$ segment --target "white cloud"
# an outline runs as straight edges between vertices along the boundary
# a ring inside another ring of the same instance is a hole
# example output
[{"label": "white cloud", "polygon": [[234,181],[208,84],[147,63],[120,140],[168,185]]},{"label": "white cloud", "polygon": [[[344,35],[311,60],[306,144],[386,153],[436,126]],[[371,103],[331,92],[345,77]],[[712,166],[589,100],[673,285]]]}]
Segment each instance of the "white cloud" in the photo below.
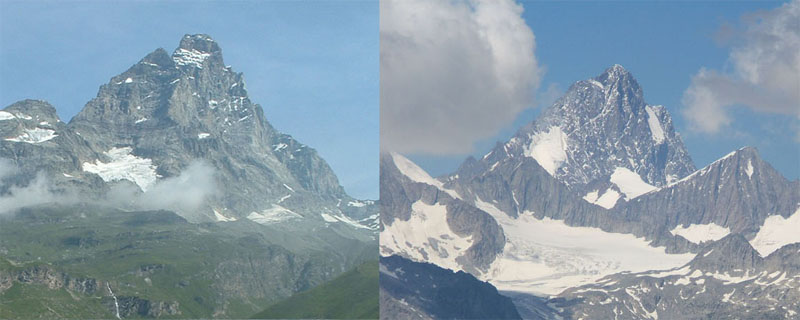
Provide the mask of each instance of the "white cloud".
[{"label": "white cloud", "polygon": [[389,0],[380,2],[380,17],[381,145],[383,149],[401,153],[460,154],[471,152],[475,141],[487,138],[512,121],[520,111],[532,106],[534,93],[538,87],[542,71],[535,58],[535,36],[521,16],[524,8],[511,0],[424,1],[420,0]]},{"label": "white cloud", "polygon": [[[60,203],[69,204],[76,202],[74,195],[70,193],[56,193],[51,190],[51,183],[44,174],[40,172],[35,178],[29,181],[26,186],[10,184],[4,194],[0,194],[0,215],[6,214],[10,214],[21,208],[56,202]],[[12,161],[5,159],[0,159],[0,180],[13,175],[19,172],[19,168]],[[0,187],[3,187],[2,181],[0,181]]]},{"label": "white cloud", "polygon": [[708,133],[715,133],[733,121],[725,108],[742,105],[758,112],[792,115],[800,118],[800,0],[796,0],[770,11],[756,13],[746,18],[743,32],[733,36],[738,41],[733,46],[728,59],[731,70],[722,72],[702,68],[692,79],[690,87],[684,92],[683,101],[685,108],[683,112],[695,130]]},{"label": "white cloud", "polygon": [[106,196],[106,205],[119,206],[131,210],[172,210],[187,218],[194,218],[202,216],[199,212],[211,197],[218,193],[215,177],[215,169],[210,165],[202,161],[193,161],[177,176],[166,178],[158,181],[145,192],[141,193],[137,187],[131,184],[118,185]]}]

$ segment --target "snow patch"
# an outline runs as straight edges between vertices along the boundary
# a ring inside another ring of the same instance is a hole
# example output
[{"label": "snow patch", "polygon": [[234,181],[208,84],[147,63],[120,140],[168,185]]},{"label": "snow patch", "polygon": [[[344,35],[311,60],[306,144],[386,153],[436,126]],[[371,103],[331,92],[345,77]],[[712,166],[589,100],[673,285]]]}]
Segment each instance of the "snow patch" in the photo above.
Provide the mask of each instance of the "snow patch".
[{"label": "snow patch", "polygon": [[749,178],[751,178],[753,173],[753,168],[751,159],[748,159],[747,167],[745,170]]},{"label": "snow patch", "polygon": [[651,133],[655,144],[659,144],[664,142],[665,138],[664,131],[658,118],[655,113],[655,110],[649,105],[645,107],[648,117],[648,122]]},{"label": "snow patch", "polygon": [[356,200],[354,201],[349,201],[347,205],[353,207],[362,207],[366,206],[366,203]]},{"label": "snow patch", "polygon": [[524,147],[524,155],[533,158],[553,177],[556,171],[567,158],[566,152],[567,148],[567,137],[563,132],[560,127],[555,126],[550,128],[545,132],[541,132],[531,136],[531,141],[530,145]]},{"label": "snow patch", "polygon": [[800,207],[792,215],[787,218],[778,215],[774,215],[767,217],[755,237],[750,243],[761,255],[765,257],[771,253],[785,245],[797,242],[800,242],[800,215]]},{"label": "snow patch", "polygon": [[280,144],[273,145],[273,151],[277,152],[278,151],[282,150],[288,147],[288,145],[284,143],[278,143]]},{"label": "snow patch", "polygon": [[460,264],[455,261],[470,247],[472,241],[471,237],[462,237],[454,233],[450,228],[446,218],[447,211],[446,206],[439,204],[429,205],[419,200],[412,204],[412,213],[410,219],[406,221],[395,219],[391,225],[384,225],[384,229],[380,235],[381,254],[385,256],[393,254],[403,254],[415,261],[433,263],[439,266],[453,270],[461,270]]},{"label": "snow patch", "polygon": [[618,187],[622,193],[624,193],[627,200],[630,200],[639,196],[657,189],[659,189],[647,183],[636,173],[626,168],[621,167],[617,167],[610,177],[610,181]]},{"label": "snow patch", "polygon": [[135,124],[139,124],[140,123],[149,120],[145,117],[140,119],[139,119],[135,121]]},{"label": "snow patch", "polygon": [[185,66],[186,65],[193,65],[198,68],[202,69],[202,65],[205,60],[211,55],[210,53],[202,52],[195,49],[188,50],[181,48],[176,50],[173,54],[173,59],[177,65]]},{"label": "snow patch", "polygon": [[4,140],[8,141],[17,142],[22,142],[31,144],[35,144],[44,142],[52,139],[58,136],[53,129],[36,128],[30,129],[24,129],[22,134],[18,136],[13,138],[8,138]]},{"label": "snow patch", "polygon": [[135,157],[132,153],[132,147],[125,147],[119,148],[115,147],[103,154],[110,158],[110,162],[103,162],[96,159],[94,163],[86,162],[82,164],[83,171],[94,173],[101,177],[104,181],[108,182],[122,180],[127,180],[132,182],[139,186],[142,191],[145,191],[156,182],[158,176],[156,172],[157,167],[153,164],[151,159]]},{"label": "snow patch", "polygon": [[447,193],[451,196],[455,198],[461,199],[457,192],[453,190],[445,188],[442,182],[433,178],[426,172],[424,170],[408,159],[401,155],[396,153],[391,153],[391,156],[395,165],[401,173],[413,181],[434,186]]},{"label": "snow patch", "polygon": [[272,204],[271,208],[263,210],[260,212],[252,212],[246,217],[249,219],[260,224],[267,225],[302,218],[302,216],[286,208],[276,204]]},{"label": "snow patch", "polygon": [[514,219],[490,204],[477,199],[476,206],[493,216],[502,227],[507,240],[502,254],[492,263],[488,272],[480,276],[482,280],[487,280],[501,290],[526,292],[536,294],[555,295],[567,288],[593,283],[608,275],[624,271],[641,272],[649,270],[668,269],[684,265],[693,258],[694,254],[667,254],[664,247],[651,247],[648,241],[630,234],[609,233],[597,228],[568,226],[563,221],[546,218],[539,220],[526,211]]},{"label": "snow patch", "polygon": [[616,204],[619,198],[620,198],[620,194],[615,190],[611,189],[607,189],[602,195],[598,196],[599,192],[598,190],[593,191],[586,194],[583,199],[590,203],[609,209],[613,208]]},{"label": "snow patch", "polygon": [[596,204],[607,209],[613,208],[616,204],[621,195],[617,191],[612,189],[608,189],[607,191],[594,202]]},{"label": "snow patch", "polygon": [[598,190],[594,190],[594,191],[588,193],[582,198],[584,199],[588,202],[593,203],[595,203],[598,198]]},{"label": "snow patch", "polygon": [[721,239],[730,234],[730,229],[726,227],[723,227],[713,223],[707,224],[691,224],[687,227],[677,226],[669,232],[676,236],[680,236],[693,243],[699,244],[708,241],[715,241]]},{"label": "snow patch", "polygon": [[12,113],[4,111],[0,111],[0,121],[7,120],[11,120],[16,118]]},{"label": "snow patch", "polygon": [[211,135],[208,133],[200,133],[196,136],[198,136],[198,139],[204,139],[209,137]]},{"label": "snow patch", "polygon": [[213,209],[213,211],[218,222],[230,222],[238,220],[235,218],[230,218],[225,216],[220,213],[215,209]]},{"label": "snow patch", "polygon": [[324,221],[331,223],[339,222],[338,221],[338,220],[332,216],[328,214],[324,213],[321,214],[321,215]]},{"label": "snow patch", "polygon": [[128,83],[132,83],[133,81],[133,79],[129,77],[123,82],[127,84]]},{"label": "snow patch", "polygon": [[600,82],[596,80],[592,79],[589,79],[588,81],[595,86],[599,87],[600,89],[604,89],[604,85]]}]

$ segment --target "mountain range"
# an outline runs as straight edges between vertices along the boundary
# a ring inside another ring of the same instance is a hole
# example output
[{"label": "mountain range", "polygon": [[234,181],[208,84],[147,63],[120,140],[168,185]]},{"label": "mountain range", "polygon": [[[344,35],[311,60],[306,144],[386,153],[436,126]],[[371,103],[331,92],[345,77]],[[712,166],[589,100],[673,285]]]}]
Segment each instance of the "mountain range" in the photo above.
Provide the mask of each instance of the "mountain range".
[{"label": "mountain range", "polygon": [[[790,295],[765,295],[772,281],[797,261],[788,248],[800,240],[800,214],[800,182],[787,180],[749,147],[741,148],[699,170],[695,166],[664,107],[646,103],[643,90],[630,72],[616,64],[592,79],[576,82],[554,104],[504,143],[499,143],[480,159],[468,158],[454,173],[435,178],[398,153],[384,153],[381,160],[381,225],[380,248],[382,256],[399,255],[415,261],[430,262],[456,271],[462,270],[488,282],[513,300],[521,314],[545,318],[607,318],[616,315],[626,318],[674,318],[688,307],[696,318],[737,313],[741,305],[694,305],[687,298],[666,302],[676,296],[659,281],[653,286],[637,287],[642,274],[665,274],[694,264],[737,266],[736,271],[717,278],[759,274],[741,281],[750,287],[741,293],[753,301],[744,317],[757,317],[759,310],[773,310],[775,315],[790,318],[798,311]],[[729,250],[724,255],[701,256],[729,241],[750,246],[750,250]],[[701,291],[702,283],[680,280],[678,289]],[[595,288],[604,288],[609,299],[584,299]],[[627,290],[642,290],[651,298],[645,307],[634,304],[644,293],[626,294]],[[711,298],[724,299],[722,288],[702,292]],[[737,264],[747,260],[769,261],[770,269],[757,264]],[[783,280],[781,290],[790,290],[794,280]],[[688,268],[685,276],[697,277]]]}]

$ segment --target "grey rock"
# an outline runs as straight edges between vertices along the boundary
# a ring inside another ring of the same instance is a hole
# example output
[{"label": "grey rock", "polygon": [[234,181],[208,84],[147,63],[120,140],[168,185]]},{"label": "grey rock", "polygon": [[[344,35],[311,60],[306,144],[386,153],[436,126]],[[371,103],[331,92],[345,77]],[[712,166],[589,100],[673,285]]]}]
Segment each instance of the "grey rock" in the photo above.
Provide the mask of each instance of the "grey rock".
[{"label": "grey rock", "polygon": [[491,284],[478,280],[469,274],[460,271],[456,272],[438,267],[433,264],[414,262],[398,256],[380,258],[381,319],[395,319],[399,318],[416,319],[521,319],[519,314],[509,298],[501,295]]}]

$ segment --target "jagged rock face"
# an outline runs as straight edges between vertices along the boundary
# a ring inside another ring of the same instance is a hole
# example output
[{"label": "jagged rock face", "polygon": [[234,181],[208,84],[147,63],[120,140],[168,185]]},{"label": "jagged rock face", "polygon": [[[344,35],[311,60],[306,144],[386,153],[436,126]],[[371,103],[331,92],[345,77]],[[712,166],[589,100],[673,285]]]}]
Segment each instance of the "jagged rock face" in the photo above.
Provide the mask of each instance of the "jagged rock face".
[{"label": "jagged rock face", "polygon": [[649,185],[661,186],[690,174],[695,168],[680,138],[674,130],[671,118],[664,107],[650,105],[645,102],[642,90],[631,74],[619,65],[614,65],[597,77],[573,84],[563,97],[558,100],[532,123],[523,128],[505,144],[499,144],[481,160],[489,167],[506,158],[533,157],[550,174],[573,189],[584,192],[592,191],[586,189],[610,177],[617,168],[626,168],[637,174]]},{"label": "jagged rock face", "polygon": [[[8,183],[0,183],[0,193],[5,193],[11,185],[27,182],[40,172],[59,185],[68,185],[79,190],[85,190],[101,183],[99,177],[83,176],[76,180],[75,175],[80,176],[81,162],[98,156],[83,138],[75,133],[64,123],[59,119],[54,108],[48,102],[37,100],[24,100],[13,104],[0,111],[0,159],[6,159],[12,162],[19,169],[10,177],[6,177]],[[64,174],[75,173],[71,178]]]},{"label": "jagged rock face", "polygon": [[[435,186],[413,180],[397,167],[396,161],[409,161],[400,155],[392,154],[381,154],[380,184],[381,188],[381,225],[383,229],[381,236],[381,252],[384,256],[393,254],[406,256],[420,261],[446,261],[456,269],[460,269],[479,274],[486,271],[506,244],[502,229],[489,214],[456,197],[452,194]],[[436,223],[435,228],[425,231],[430,233],[428,238],[412,236],[416,229],[421,230]],[[455,240],[454,238],[467,239],[463,244],[450,247],[441,245]]]},{"label": "jagged rock face", "polygon": [[[44,170],[55,183],[65,187],[84,186],[78,193],[102,199],[110,188],[119,184],[133,185],[136,190],[145,191],[162,179],[178,176],[194,162],[202,161],[214,168],[214,180],[218,190],[198,212],[179,212],[192,220],[219,220],[217,212],[227,219],[241,218],[267,210],[292,212],[321,221],[323,213],[347,222],[375,226],[377,207],[373,202],[359,202],[346,194],[332,170],[315,150],[276,130],[269,124],[261,107],[249,100],[242,74],[225,65],[219,45],[207,35],[184,35],[179,46],[171,55],[161,48],[156,50],[100,88],[98,94],[66,125],[58,120],[54,109],[44,102],[27,100],[8,107],[0,117],[0,136],[7,138],[0,143],[0,157],[12,159],[17,165],[25,167],[17,182],[29,179]],[[126,167],[112,173],[102,172],[121,165]]]},{"label": "jagged rock face", "polygon": [[215,207],[230,209],[228,216],[242,217],[244,213],[266,209],[266,203],[274,203],[288,192],[283,183],[303,194],[294,196],[299,203],[320,202],[319,198],[330,201],[347,197],[329,166],[312,149],[273,129],[267,121],[260,106],[254,104],[249,100],[242,75],[225,66],[220,47],[207,35],[186,35],[171,57],[162,48],[154,51],[128,70],[112,78],[71,122],[70,126],[92,144],[95,149],[105,151],[117,146],[131,146],[133,155],[153,160],[159,175],[166,177],[178,175],[193,159],[204,159],[220,170],[219,183],[226,186],[223,198]]},{"label": "jagged rock face", "polygon": [[497,290],[489,284],[478,280],[469,274],[440,268],[432,264],[414,262],[398,256],[380,258],[381,320],[398,318],[412,319],[520,319],[520,316],[510,299],[499,294]]},{"label": "jagged rock face", "polygon": [[787,245],[763,259],[742,235],[731,235],[706,246],[687,266],[670,270],[628,274],[618,274],[601,279],[598,283],[568,290],[550,301],[550,305],[560,308],[562,316],[574,318],[586,317],[599,318],[617,317],[646,319],[667,318],[697,319],[701,318],[716,319],[738,318],[743,319],[761,319],[766,318],[795,319],[800,311],[800,292],[796,289],[800,282],[800,273],[797,268],[800,257],[800,244]]},{"label": "jagged rock face", "polygon": [[621,206],[619,211],[629,220],[641,220],[652,226],[663,227],[670,231],[673,227],[695,224],[713,224],[730,229],[731,232],[749,235],[757,231],[767,216],[774,215],[789,216],[796,210],[800,200],[800,183],[789,181],[759,157],[756,149],[748,147],[735,151],[704,168],[683,179],[658,190],[641,196]]}]

